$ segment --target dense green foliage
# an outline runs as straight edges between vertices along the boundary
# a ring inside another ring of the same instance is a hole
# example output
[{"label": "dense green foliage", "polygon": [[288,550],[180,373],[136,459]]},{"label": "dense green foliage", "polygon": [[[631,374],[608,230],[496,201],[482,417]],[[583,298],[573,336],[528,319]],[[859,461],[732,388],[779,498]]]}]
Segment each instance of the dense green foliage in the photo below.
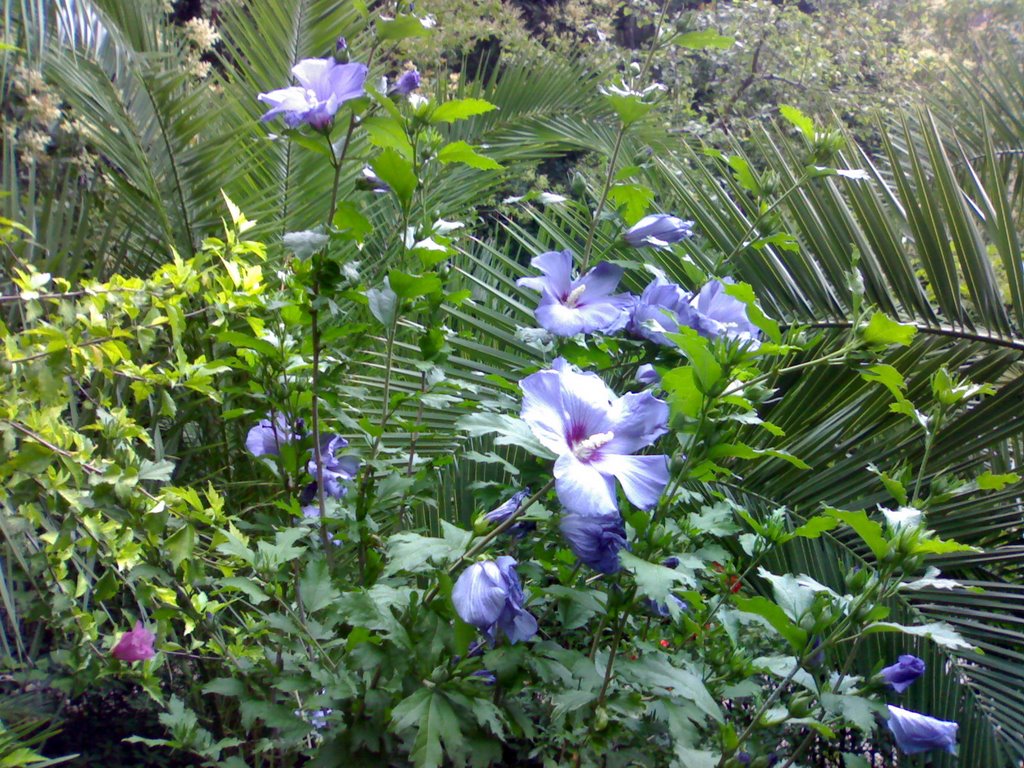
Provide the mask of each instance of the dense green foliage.
[{"label": "dense green foliage", "polygon": [[[501,54],[474,25],[479,2],[433,7],[439,30],[399,7],[330,0],[218,3],[215,22],[175,23],[159,2],[4,3],[0,333],[0,609],[5,700],[0,706],[0,765],[47,765],[46,740],[81,696],[130,680],[154,701],[160,724],[135,742],[210,765],[741,765],[740,757],[799,765],[805,750],[858,767],[872,751],[893,760],[883,700],[959,724],[960,757],[934,752],[899,764],[1010,766],[1024,759],[1021,506],[1024,175],[1024,70],[1014,65],[1016,3],[915,5],[854,24],[878,3],[722,3],[700,8],[563,4],[547,18],[524,3],[522,26],[494,3]],[[617,395],[632,389],[639,364],[657,363],[672,427],[655,452],[671,455],[672,481],[652,510],[622,505],[632,544],[614,578],[581,567],[560,535],[551,456],[519,418],[520,380],[559,356],[600,374]],[[613,334],[560,339],[534,331],[534,294],[515,285],[536,253],[565,249],[626,268],[623,287],[637,293],[659,272],[690,290],[725,276],[765,338],[756,351],[682,332],[665,348]],[[285,86],[296,60],[329,55],[342,34],[353,58],[393,82],[410,55],[426,74],[422,103],[374,92],[344,106],[330,135],[261,123],[256,94]],[[539,637],[469,653],[477,634],[451,601],[452,582],[479,556],[515,555]],[[301,498],[326,434],[343,434],[362,466],[342,499]],[[621,232],[656,209],[694,220],[697,236],[666,249],[630,249]],[[246,452],[247,431],[269,413],[305,425],[275,458]],[[477,518],[526,485],[536,492],[518,513],[538,529],[520,540]],[[902,652],[923,657],[929,674],[898,700],[874,676]],[[109,652],[138,619],[156,632],[156,659],[128,664]],[[1000,30],[992,51],[952,29]],[[364,166],[389,190],[367,190]],[[686,609],[659,611],[673,594]]]}]

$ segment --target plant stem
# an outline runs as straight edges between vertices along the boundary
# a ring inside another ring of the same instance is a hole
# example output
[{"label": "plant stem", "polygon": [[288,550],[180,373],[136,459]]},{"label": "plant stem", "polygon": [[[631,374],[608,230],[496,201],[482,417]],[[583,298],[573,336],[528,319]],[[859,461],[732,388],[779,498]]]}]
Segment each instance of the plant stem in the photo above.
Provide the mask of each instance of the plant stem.
[{"label": "plant stem", "polygon": [[936,412],[934,418],[934,424],[930,426],[925,438],[925,449],[919,469],[914,491],[910,506],[916,507],[919,500],[925,473],[938,432],[941,426],[943,412],[940,407]]},{"label": "plant stem", "polygon": [[610,191],[616,163],[627,127],[625,124],[621,124],[617,133],[613,150],[609,160],[607,172],[601,196],[590,225],[581,261],[580,272],[585,272],[588,266],[592,250],[595,232]]},{"label": "plant stem", "polygon": [[[447,569],[450,574],[484,550],[494,539],[513,525],[524,512],[546,494],[554,485],[555,479],[551,479],[538,491],[519,505],[517,509],[505,520],[483,536]],[[424,598],[423,605],[429,604],[437,596],[439,588],[435,585]]]},{"label": "plant stem", "polygon": [[747,246],[747,240],[755,231],[758,225],[765,216],[774,210],[792,193],[808,180],[807,175],[801,175],[788,189],[764,210],[759,212],[741,238],[738,244],[726,255],[715,262],[712,272],[716,274],[721,266],[735,256]]}]

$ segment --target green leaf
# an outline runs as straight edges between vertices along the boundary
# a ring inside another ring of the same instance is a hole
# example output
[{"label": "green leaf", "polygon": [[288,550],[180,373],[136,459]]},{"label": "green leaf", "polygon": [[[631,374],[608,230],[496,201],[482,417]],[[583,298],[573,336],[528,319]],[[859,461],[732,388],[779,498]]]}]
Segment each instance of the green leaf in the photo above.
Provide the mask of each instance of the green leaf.
[{"label": "green leaf", "polygon": [[712,29],[685,32],[672,39],[672,43],[678,46],[690,49],[718,48],[723,49],[731,47],[735,42],[734,38],[720,35]]},{"label": "green leaf", "polygon": [[887,715],[887,711],[884,705],[858,696],[823,693],[819,698],[826,712],[843,719],[864,733],[871,733],[875,727],[875,714]]},{"label": "green leaf", "polygon": [[497,108],[494,104],[480,98],[465,98],[463,99],[456,99],[442,103],[435,109],[430,118],[430,123],[449,123],[489,112]]},{"label": "green leaf", "polygon": [[717,722],[722,722],[723,718],[719,705],[711,695],[698,675],[673,665],[664,654],[646,653],[637,661],[622,662],[621,674],[645,686],[667,690],[672,696],[682,698],[692,702],[704,713]]},{"label": "green leaf", "polygon": [[665,333],[667,338],[677,344],[684,355],[690,362],[694,370],[694,382],[699,390],[705,394],[710,393],[722,377],[724,371],[709,348],[708,340],[699,335],[694,329],[681,326],[678,333]]},{"label": "green leaf", "polygon": [[303,260],[308,259],[326,245],[329,239],[327,235],[317,231],[305,230],[294,232],[288,232],[282,238],[284,246],[288,251],[294,253],[297,258]]},{"label": "green leaf", "polygon": [[457,531],[459,535],[452,534],[450,538],[427,537],[411,532],[402,532],[391,536],[387,541],[388,561],[384,574],[389,576],[402,571],[417,573],[428,571],[454,561],[463,554],[472,535],[470,531],[465,531],[445,523],[453,532]]},{"label": "green leaf", "polygon": [[780,114],[789,122],[799,129],[806,139],[813,142],[815,134],[815,127],[812,119],[807,116],[797,108],[789,105],[784,105],[780,106]]},{"label": "green leaf", "polygon": [[773,628],[788,641],[795,651],[802,651],[806,644],[808,635],[790,619],[779,605],[763,596],[747,597],[734,597],[734,603],[740,611],[762,617]]},{"label": "green leaf", "polygon": [[665,604],[674,586],[678,584],[693,586],[694,582],[690,575],[682,571],[651,563],[637,557],[626,550],[620,550],[619,555],[620,563],[625,568],[633,573],[640,593],[660,604]]},{"label": "green leaf", "polygon": [[388,281],[391,288],[400,299],[410,299],[436,293],[441,291],[442,285],[440,278],[433,274],[419,275],[412,275],[392,269],[388,274]]},{"label": "green leaf", "polygon": [[610,93],[605,95],[606,100],[625,126],[631,125],[644,117],[653,109],[654,105],[643,100],[640,94],[628,94]]},{"label": "green leaf", "polygon": [[402,122],[392,117],[374,116],[365,119],[361,124],[367,132],[370,143],[382,149],[392,149],[411,162],[414,158],[414,150],[407,136]]},{"label": "green leaf", "polygon": [[275,360],[280,358],[280,350],[272,344],[264,340],[239,332],[226,330],[218,333],[216,337],[218,341],[229,344],[236,348],[249,349],[256,351],[263,357],[269,360]]},{"label": "green leaf", "polygon": [[358,206],[350,201],[343,201],[338,204],[333,220],[333,224],[335,228],[358,242],[362,242],[366,235],[370,234],[373,230],[372,224],[362,213]]},{"label": "green leaf", "polygon": [[445,756],[445,748],[451,755],[458,755],[462,750],[463,741],[457,716],[443,693],[435,688],[424,688],[419,689],[397,705],[392,712],[392,723],[397,733],[415,726],[416,734],[410,756],[416,768],[440,768]]},{"label": "green leaf", "polygon": [[733,169],[735,177],[740,186],[756,195],[761,195],[761,188],[747,160],[741,156],[735,155],[728,158],[728,165]]},{"label": "green leaf", "polygon": [[665,373],[661,380],[662,387],[667,394],[667,400],[673,415],[679,413],[689,418],[694,419],[698,418],[705,397],[696,386],[694,368],[689,366],[674,369]]},{"label": "green leaf", "polygon": [[216,581],[220,586],[222,591],[231,591],[235,590],[243,592],[248,598],[253,605],[258,605],[270,599],[254,581],[248,578],[242,577],[226,577]]},{"label": "green leaf", "polygon": [[418,37],[426,37],[432,35],[432,30],[424,25],[419,18],[412,15],[403,15],[394,19],[377,21],[376,26],[377,35],[382,40],[390,40],[394,41]]},{"label": "green leaf", "polygon": [[909,345],[917,331],[913,325],[900,323],[890,318],[882,312],[874,312],[868,324],[861,332],[862,337],[869,346],[886,346],[894,344],[905,346]]},{"label": "green leaf", "polygon": [[408,209],[413,195],[418,185],[418,181],[411,162],[397,151],[389,148],[382,151],[371,163],[376,175],[390,187],[401,203],[404,209]]},{"label": "green leaf", "polygon": [[612,186],[608,192],[608,200],[618,209],[622,210],[623,217],[627,225],[633,225],[642,218],[649,209],[654,198],[654,191],[644,184],[619,183]]},{"label": "green leaf", "polygon": [[871,550],[875,557],[880,561],[888,553],[889,545],[883,533],[881,524],[869,518],[864,511],[851,512],[828,508],[827,514],[848,525],[854,530]]},{"label": "green leaf", "polygon": [[751,322],[764,332],[769,339],[777,344],[781,342],[781,331],[778,323],[763,312],[757,302],[753,289],[748,283],[724,283],[725,293],[737,299],[745,304],[747,316]]},{"label": "green leaf", "polygon": [[527,424],[520,419],[503,414],[488,412],[480,412],[461,417],[457,422],[457,427],[473,436],[490,436],[496,445],[510,445],[519,447],[542,459],[551,460],[556,458],[555,454],[541,444]]},{"label": "green leaf", "polygon": [[792,536],[813,539],[819,538],[821,534],[836,527],[838,520],[829,516],[817,515],[808,520],[804,525],[802,525],[793,531]]},{"label": "green leaf", "polygon": [[164,542],[167,554],[174,567],[178,568],[183,561],[191,558],[194,549],[196,536],[193,527],[186,523]]},{"label": "green leaf", "polygon": [[1020,482],[1021,476],[1015,473],[994,474],[989,471],[986,471],[976,479],[978,489],[984,490],[1002,490],[1006,485]]},{"label": "green leaf", "polygon": [[811,467],[800,459],[784,451],[773,449],[756,449],[743,443],[733,443],[729,444],[717,444],[708,451],[708,457],[712,459],[724,457],[734,457],[744,459],[757,459],[769,457],[781,459],[800,469],[810,469]]},{"label": "green leaf", "polygon": [[436,158],[442,163],[461,163],[480,170],[501,170],[505,167],[493,159],[479,153],[465,141],[457,141],[442,147]]},{"label": "green leaf", "polygon": [[974,646],[964,640],[962,636],[950,625],[944,622],[935,622],[914,626],[909,626],[888,622],[879,622],[870,625],[863,630],[863,634],[871,634],[887,632],[899,632],[909,635],[928,638],[943,648],[956,651],[965,651],[974,650]]},{"label": "green leaf", "polygon": [[316,559],[309,562],[299,583],[303,605],[308,612],[315,612],[332,604],[340,597],[340,593],[331,582],[331,577],[325,559]]}]

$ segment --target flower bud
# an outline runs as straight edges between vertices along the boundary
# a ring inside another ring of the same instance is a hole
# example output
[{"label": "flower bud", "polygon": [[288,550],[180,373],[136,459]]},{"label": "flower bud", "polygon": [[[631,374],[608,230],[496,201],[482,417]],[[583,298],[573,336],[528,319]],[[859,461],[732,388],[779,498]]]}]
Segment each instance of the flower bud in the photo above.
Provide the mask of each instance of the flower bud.
[{"label": "flower bud", "polygon": [[345,37],[339,36],[336,41],[335,45],[335,49],[333,53],[333,57],[336,62],[340,64],[344,64],[350,62],[350,55]]}]

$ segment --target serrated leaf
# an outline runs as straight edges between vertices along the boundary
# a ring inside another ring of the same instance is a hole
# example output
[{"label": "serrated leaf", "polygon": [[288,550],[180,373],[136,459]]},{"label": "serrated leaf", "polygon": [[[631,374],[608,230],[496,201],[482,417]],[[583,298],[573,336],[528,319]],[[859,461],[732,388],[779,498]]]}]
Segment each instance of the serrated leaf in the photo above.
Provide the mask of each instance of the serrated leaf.
[{"label": "serrated leaf", "polygon": [[456,99],[442,103],[435,109],[430,118],[430,123],[449,123],[489,112],[497,108],[494,104],[480,98],[465,98],[463,99]]},{"label": "serrated leaf", "polygon": [[786,105],[782,105],[779,109],[780,113],[786,120],[799,129],[808,141],[814,141],[815,129],[813,120],[796,107]]},{"label": "serrated leaf", "polygon": [[360,124],[366,131],[371,144],[382,149],[393,149],[409,161],[414,160],[414,150],[408,139],[402,122],[392,117],[376,116],[367,118]]},{"label": "serrated leaf", "polygon": [[790,643],[794,650],[802,651],[807,641],[807,633],[795,624],[790,619],[779,605],[762,596],[753,597],[734,597],[734,603],[740,611],[758,616],[764,620]]},{"label": "serrated leaf", "polygon": [[326,245],[329,239],[324,233],[309,230],[289,232],[284,235],[282,239],[285,248],[301,260],[307,259]]},{"label": "serrated leaf", "polygon": [[164,546],[168,556],[174,567],[178,568],[182,562],[191,558],[194,549],[196,537],[193,527],[186,523],[164,542]]},{"label": "serrated leaf", "polygon": [[479,153],[465,141],[457,141],[443,147],[438,153],[437,158],[441,163],[460,163],[481,170],[501,170],[505,167],[493,159]]},{"label": "serrated leaf", "polygon": [[870,346],[909,345],[916,333],[916,329],[913,325],[900,323],[890,318],[882,312],[874,312],[868,324],[861,332],[863,340]]},{"label": "serrated leaf", "polygon": [[371,166],[378,177],[388,185],[405,208],[411,204],[412,196],[418,185],[418,180],[411,162],[396,150],[389,148],[384,150],[372,161]]},{"label": "serrated leaf", "polygon": [[693,586],[694,582],[690,575],[681,571],[656,564],[650,563],[624,549],[619,552],[621,566],[633,573],[640,593],[660,604],[665,604],[675,584]]},{"label": "serrated leaf", "polygon": [[331,604],[340,597],[340,592],[332,584],[326,560],[318,559],[309,562],[299,583],[303,605],[308,612],[315,612]]},{"label": "serrated leaf", "polygon": [[950,625],[944,622],[935,622],[914,626],[906,626],[901,624],[888,622],[880,622],[870,625],[863,630],[863,634],[872,634],[886,632],[899,632],[909,635],[928,638],[941,647],[957,651],[967,651],[974,650],[974,646],[964,640],[962,636]]}]

